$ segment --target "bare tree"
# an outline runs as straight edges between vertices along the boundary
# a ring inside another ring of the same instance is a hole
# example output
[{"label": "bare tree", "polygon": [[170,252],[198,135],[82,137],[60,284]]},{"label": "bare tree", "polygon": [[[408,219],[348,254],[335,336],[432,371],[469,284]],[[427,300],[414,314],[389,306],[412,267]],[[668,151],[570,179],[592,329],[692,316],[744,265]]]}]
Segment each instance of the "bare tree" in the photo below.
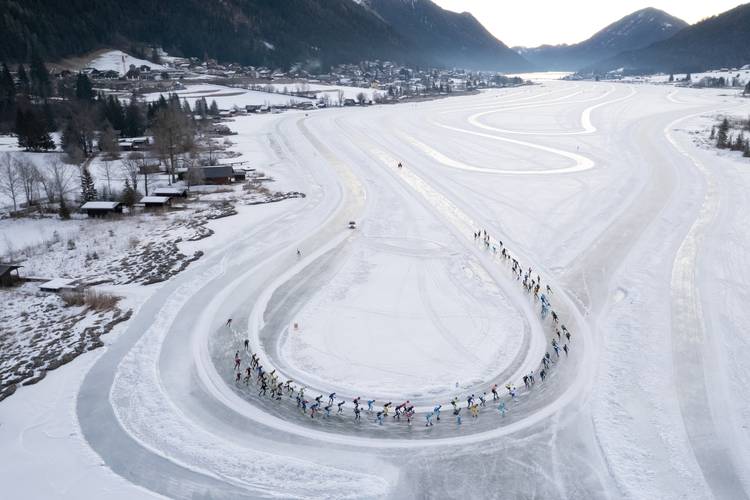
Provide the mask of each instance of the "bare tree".
[{"label": "bare tree", "polygon": [[106,180],[107,185],[106,194],[107,199],[112,197],[111,181],[113,174],[113,162],[108,159],[106,154],[102,162],[102,165],[104,173],[104,177]]},{"label": "bare tree", "polygon": [[344,102],[344,91],[340,89],[338,89],[337,92],[338,102],[338,106],[343,106]]},{"label": "bare tree", "polygon": [[72,182],[78,173],[77,169],[73,166],[62,162],[59,158],[55,157],[48,164],[45,172],[41,179],[43,185],[49,201],[59,203],[60,215],[63,218],[69,218],[69,213],[66,201],[67,195],[72,191]]},{"label": "bare tree", "polygon": [[16,163],[27,208],[29,208],[35,204],[39,197],[39,185],[42,179],[39,170],[35,164],[26,158],[20,158]]},{"label": "bare tree", "polygon": [[196,185],[200,185],[205,183],[205,179],[204,172],[202,167],[199,163],[196,158],[191,158],[188,164],[188,168],[186,178],[188,185],[188,187]]},{"label": "bare tree", "polygon": [[141,167],[141,171],[143,175],[144,191],[147,197],[149,193],[149,175],[158,173],[160,170],[160,163],[155,164],[149,163],[144,159],[143,163]]},{"label": "bare tree", "polygon": [[145,158],[143,154],[139,152],[132,152],[125,158],[121,159],[122,170],[124,174],[129,180],[131,186],[134,191],[137,191],[138,181],[138,177],[145,162]]},{"label": "bare tree", "polygon": [[175,179],[175,169],[177,157],[191,148],[194,142],[194,134],[192,124],[188,116],[174,106],[161,109],[157,112],[152,129],[154,134],[155,146],[160,156],[169,159],[170,185]]},{"label": "bare tree", "polygon": [[13,204],[13,210],[17,212],[17,200],[21,193],[22,188],[20,174],[19,176],[17,161],[10,153],[5,152],[0,159],[0,192],[8,196],[11,200]]}]

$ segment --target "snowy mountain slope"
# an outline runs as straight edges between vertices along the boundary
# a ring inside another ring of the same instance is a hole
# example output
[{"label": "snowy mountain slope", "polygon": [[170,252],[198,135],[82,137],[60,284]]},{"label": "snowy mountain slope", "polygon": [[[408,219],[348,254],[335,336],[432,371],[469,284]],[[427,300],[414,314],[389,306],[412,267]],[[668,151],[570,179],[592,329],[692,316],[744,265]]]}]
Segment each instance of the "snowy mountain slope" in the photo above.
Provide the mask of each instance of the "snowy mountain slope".
[{"label": "snowy mountain slope", "polygon": [[641,73],[670,72],[696,72],[712,69],[740,67],[750,62],[750,4],[745,4],[681,30],[670,38],[656,42],[637,50],[626,51],[592,65],[586,71],[603,72],[623,67]]},{"label": "snowy mountain slope", "polygon": [[100,0],[93,8],[89,2],[77,1],[59,3],[53,0],[0,0],[0,53],[0,60],[13,61],[29,60],[31,39],[35,41],[34,49],[50,60],[83,53],[106,46],[126,48],[132,43],[161,46],[171,54],[274,67],[303,62],[314,68],[341,63],[354,63],[367,59],[385,59],[417,65],[448,66],[464,62],[475,67],[513,71],[528,69],[529,65],[492,36],[470,15],[445,11],[428,0],[409,2],[396,1],[308,0],[225,0],[221,2],[202,2],[198,0],[134,0],[125,4],[116,0]]},{"label": "snowy mountain slope", "polygon": [[447,65],[475,69],[521,71],[528,70],[531,66],[521,57],[492,35],[468,12],[456,13],[441,8],[429,0],[355,0],[375,13],[392,27],[412,46]]},{"label": "snowy mountain slope", "polygon": [[571,45],[544,45],[534,48],[517,48],[518,52],[538,67],[545,70],[576,70],[624,51],[645,47],[654,42],[668,38],[687,26],[687,23],[658,9],[646,8],[635,12],[607,26],[585,41]]}]

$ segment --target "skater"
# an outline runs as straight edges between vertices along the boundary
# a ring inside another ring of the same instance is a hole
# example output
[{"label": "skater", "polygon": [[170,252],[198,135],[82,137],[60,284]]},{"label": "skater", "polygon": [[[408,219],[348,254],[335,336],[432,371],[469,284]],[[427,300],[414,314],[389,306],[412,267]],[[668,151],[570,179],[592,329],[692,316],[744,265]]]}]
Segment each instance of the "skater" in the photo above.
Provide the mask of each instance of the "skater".
[{"label": "skater", "polygon": [[565,345],[564,343],[563,349],[565,353],[566,357],[567,357],[569,353],[568,351],[568,347],[567,342]]},{"label": "skater", "polygon": [[479,405],[483,407],[486,406],[486,391],[484,394],[479,396],[480,402],[480,404]]},{"label": "skater", "polygon": [[315,416],[315,412],[319,409],[321,403],[317,402],[315,404],[311,405],[310,410],[310,415],[313,420]]},{"label": "skater", "polygon": [[244,342],[244,347],[246,352],[250,351],[249,350],[249,339],[245,339]]},{"label": "skater", "polygon": [[544,381],[546,376],[546,372],[545,369],[542,369],[539,373],[542,382]]},{"label": "skater", "polygon": [[478,404],[474,403],[470,408],[470,411],[473,419],[477,419],[478,417],[479,412],[479,408]]},{"label": "skater", "polygon": [[505,417],[506,409],[506,407],[505,402],[501,401],[498,406],[498,411],[500,412],[502,417]]},{"label": "skater", "polygon": [[338,409],[337,411],[337,414],[343,414],[343,405],[345,404],[345,400],[341,400],[337,405]]},{"label": "skater", "polygon": [[462,418],[460,414],[461,409],[460,407],[456,413],[455,412],[456,418],[456,424],[460,426],[462,422]]},{"label": "skater", "polygon": [[232,318],[229,318],[226,323],[225,325],[226,327],[230,327],[232,322]]},{"label": "skater", "polygon": [[358,409],[359,407],[359,403],[360,397],[356,397],[352,402],[353,402],[355,409]]},{"label": "skater", "polygon": [[267,393],[267,385],[265,379],[263,379],[261,383],[260,390],[259,388],[258,396],[264,395],[264,397]]},{"label": "skater", "polygon": [[434,407],[433,412],[437,421],[440,421],[440,413],[442,406],[439,404]]},{"label": "skater", "polygon": [[455,413],[456,409],[457,410],[458,397],[456,396],[451,400],[451,404]]},{"label": "skater", "polygon": [[236,374],[236,378],[235,382],[238,384],[240,383],[241,377],[241,373],[238,371]]},{"label": "skater", "polygon": [[552,318],[554,323],[557,324],[559,320],[558,317],[557,313],[553,310],[551,312]]},{"label": "skater", "polygon": [[373,405],[375,401],[376,400],[368,400],[367,402],[368,408],[367,412],[372,412],[373,410]]},{"label": "skater", "polygon": [[497,384],[493,384],[492,388],[491,386],[491,391],[493,395],[493,401],[500,399],[497,391]]},{"label": "skater", "polygon": [[324,407],[324,409],[326,418],[330,418],[330,414],[332,407],[332,405],[330,404]]},{"label": "skater", "polygon": [[236,351],[235,358],[235,365],[234,367],[235,371],[239,371],[241,363],[241,360],[239,351]]},{"label": "skater", "polygon": [[301,252],[299,248],[297,248],[296,252],[298,257],[302,256],[301,255]]},{"label": "skater", "polygon": [[360,421],[361,417],[360,415],[361,413],[359,406],[355,406],[354,410],[355,416],[355,421]]},{"label": "skater", "polygon": [[378,413],[377,411],[376,417],[378,421],[379,425],[383,425],[384,412],[383,411],[379,411]]},{"label": "skater", "polygon": [[426,421],[425,427],[428,427],[433,425],[432,419],[433,417],[433,413],[431,412],[429,413],[427,413],[425,417]]},{"label": "skater", "polygon": [[329,404],[333,404],[336,396],[336,393],[334,392],[330,394],[329,395]]},{"label": "skater", "polygon": [[399,162],[397,167],[398,167],[400,170],[403,166],[401,162]]}]

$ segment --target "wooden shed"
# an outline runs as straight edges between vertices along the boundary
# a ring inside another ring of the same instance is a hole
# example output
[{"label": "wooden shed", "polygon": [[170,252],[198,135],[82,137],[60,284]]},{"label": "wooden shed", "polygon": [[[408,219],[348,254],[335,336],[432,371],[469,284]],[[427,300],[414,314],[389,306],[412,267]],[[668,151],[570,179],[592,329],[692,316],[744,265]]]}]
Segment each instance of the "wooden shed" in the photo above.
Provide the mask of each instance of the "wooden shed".
[{"label": "wooden shed", "polygon": [[81,206],[81,211],[86,212],[89,217],[104,217],[115,214],[121,214],[123,210],[123,206],[120,202],[104,201],[90,201]]},{"label": "wooden shed", "polygon": [[177,197],[186,198],[188,195],[188,189],[183,187],[161,187],[154,190],[152,194],[153,196],[162,197],[167,197],[172,198]]},{"label": "wooden shed", "polygon": [[226,166],[220,165],[218,166],[208,166],[202,167],[202,172],[203,178],[206,184],[231,184],[234,180],[234,170],[232,166]]},{"label": "wooden shed", "polygon": [[140,199],[140,203],[143,205],[144,209],[150,210],[157,209],[166,209],[170,207],[172,198],[165,196],[147,196]]},{"label": "wooden shed", "polygon": [[11,264],[0,264],[0,286],[12,286],[20,281],[20,276],[17,270],[23,266]]}]

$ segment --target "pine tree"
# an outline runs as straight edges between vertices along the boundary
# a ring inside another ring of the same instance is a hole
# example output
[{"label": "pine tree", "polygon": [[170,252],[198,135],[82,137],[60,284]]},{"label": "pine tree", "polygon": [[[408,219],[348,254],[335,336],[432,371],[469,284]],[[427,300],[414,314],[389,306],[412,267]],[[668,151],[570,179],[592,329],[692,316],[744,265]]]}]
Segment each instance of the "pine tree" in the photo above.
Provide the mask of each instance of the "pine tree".
[{"label": "pine tree", "polygon": [[709,138],[710,140],[714,140],[715,138],[716,130],[715,126],[712,126]]},{"label": "pine tree", "polygon": [[55,145],[47,130],[44,120],[32,109],[25,111],[18,109],[16,115],[15,129],[14,130],[17,136],[19,146],[24,148],[28,151],[36,151],[53,149]]},{"label": "pine tree", "polygon": [[37,52],[33,52],[30,65],[30,74],[33,93],[38,97],[44,99],[48,98],[52,92],[52,87],[49,73],[44,63]]},{"label": "pine tree", "polygon": [[125,206],[132,207],[136,202],[136,194],[128,178],[126,178],[123,190],[121,194],[120,200]]},{"label": "pine tree", "polygon": [[14,80],[7,65],[3,61],[0,73],[0,100],[8,104],[13,103],[15,100],[16,89]]},{"label": "pine tree", "polygon": [[94,93],[93,89],[92,84],[88,76],[80,72],[77,77],[76,84],[76,98],[80,100],[91,101],[94,99]]},{"label": "pine tree", "polygon": [[744,89],[743,95],[750,95],[750,81],[748,81],[748,82]]},{"label": "pine tree", "polygon": [[749,157],[750,159],[750,140],[746,140],[745,142],[743,156],[745,157]]},{"label": "pine tree", "polygon": [[734,143],[732,147],[732,150],[737,151],[742,151],[744,150],[745,142],[744,135],[741,131],[737,136]]},{"label": "pine tree", "polygon": [[81,198],[84,203],[90,201],[97,200],[97,193],[94,180],[87,165],[84,165],[82,170],[81,177]]},{"label": "pine tree", "polygon": [[64,197],[60,199],[59,209],[58,214],[61,219],[65,220],[70,219],[70,212],[67,206],[67,204],[64,198]]},{"label": "pine tree", "polygon": [[185,113],[188,115],[192,115],[192,111],[189,103],[186,98],[185,100],[184,98],[182,108],[184,113]]},{"label": "pine tree", "polygon": [[27,73],[22,63],[18,68],[17,72],[18,84],[18,92],[22,95],[28,97],[31,92],[31,87]]},{"label": "pine tree", "polygon": [[726,148],[728,139],[729,123],[727,118],[725,118],[719,127],[717,135],[717,147],[721,149]]},{"label": "pine tree", "polygon": [[134,98],[131,98],[131,100],[125,111],[124,124],[123,122],[122,135],[124,137],[137,137],[143,134],[146,126],[144,118],[140,107]]},{"label": "pine tree", "polygon": [[218,116],[219,114],[219,109],[217,104],[215,100],[212,100],[211,105],[210,103],[209,114],[212,116]]},{"label": "pine tree", "polygon": [[674,83],[674,76],[675,75],[671,74],[669,76],[668,82],[672,83],[673,81]]}]

